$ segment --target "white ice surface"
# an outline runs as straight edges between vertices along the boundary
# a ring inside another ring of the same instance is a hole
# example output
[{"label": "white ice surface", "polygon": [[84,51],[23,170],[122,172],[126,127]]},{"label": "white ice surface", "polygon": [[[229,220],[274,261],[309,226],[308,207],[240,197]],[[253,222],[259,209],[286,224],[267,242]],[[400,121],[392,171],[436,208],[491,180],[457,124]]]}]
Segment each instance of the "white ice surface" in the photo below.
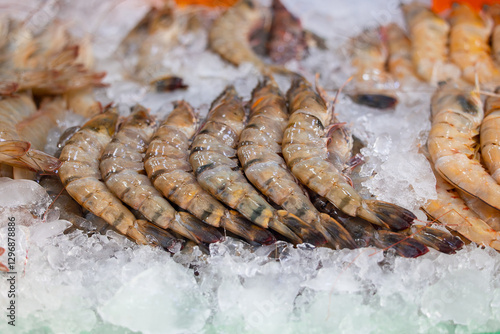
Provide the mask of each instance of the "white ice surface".
[{"label": "white ice surface", "polygon": [[[470,245],[452,256],[432,251],[418,259],[405,259],[373,249],[341,250],[297,248],[285,247],[283,243],[252,250],[242,242],[231,240],[210,246],[210,255],[204,255],[197,249],[172,256],[160,250],[136,245],[113,232],[88,237],[80,231],[62,234],[69,223],[52,214],[42,215],[49,203],[46,196],[35,183],[10,184],[0,181],[0,247],[7,244],[7,217],[16,217],[17,332],[48,333],[401,333],[460,333],[493,332],[500,330],[500,253]],[[415,211],[426,199],[435,197],[434,180],[424,156],[419,153],[429,129],[429,87],[422,86],[399,92],[401,101],[395,111],[383,112],[355,105],[343,94],[335,107],[338,118],[350,126],[355,134],[368,144],[362,151],[366,159],[355,179],[363,195],[394,202]],[[108,71],[107,81],[111,86],[98,92],[99,99],[105,104],[113,101],[120,103],[122,115],[127,113],[127,107],[140,102],[162,118],[171,110],[171,102],[183,98],[191,102],[202,115],[227,83],[233,83],[240,94],[247,100],[258,79],[254,69],[248,63],[236,68],[205,49],[207,36],[202,33],[187,38],[182,46],[168,53],[163,65],[169,67],[190,86],[186,91],[158,94],[122,77],[122,64],[115,59],[105,59],[97,63],[100,69]],[[344,47],[347,37],[390,20],[401,22],[397,1],[327,1],[285,0],[285,4],[301,17],[306,27],[326,39],[331,51],[315,51],[300,65],[290,64],[312,80],[316,71],[321,74],[321,83],[331,95],[351,74]],[[115,1],[127,16],[118,23],[106,18],[120,18],[109,3],[99,7],[96,1],[79,2],[80,12],[66,8],[70,1],[48,1],[44,10],[28,22],[39,28],[58,13],[69,18],[78,12],[79,18],[74,21],[74,31],[85,31],[82,24],[100,34],[94,41],[99,56],[113,55],[117,42],[140,18],[143,7],[134,11],[135,1]],[[2,1],[20,18],[36,7],[36,2],[15,3]],[[0,279],[0,307],[7,305],[7,281]],[[13,328],[0,319],[0,333],[11,333]],[[283,89],[287,88],[286,80],[278,78]],[[2,263],[7,263],[7,253],[0,257]],[[270,258],[270,254],[279,254],[278,259]],[[120,29],[113,29],[113,24],[120,24]]]}]

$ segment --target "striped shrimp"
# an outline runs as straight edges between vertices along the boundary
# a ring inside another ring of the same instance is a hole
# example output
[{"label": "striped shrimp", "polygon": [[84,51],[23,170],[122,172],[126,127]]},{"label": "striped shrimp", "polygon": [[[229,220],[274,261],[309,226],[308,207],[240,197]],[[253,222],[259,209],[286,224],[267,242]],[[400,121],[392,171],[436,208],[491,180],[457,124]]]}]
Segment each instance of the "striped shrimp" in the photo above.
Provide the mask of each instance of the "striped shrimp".
[{"label": "striped shrimp", "polygon": [[230,207],[238,211],[245,217],[254,223],[264,228],[269,228],[273,229],[287,238],[292,242],[297,244],[303,242],[299,235],[304,235],[304,241],[317,245],[327,242],[322,235],[309,230],[308,226],[297,217],[283,210],[276,210],[252,187],[239,169],[237,161],[231,158],[236,157],[236,150],[239,136],[244,127],[245,113],[241,100],[233,87],[229,86],[213,103],[206,122],[194,139],[191,150],[190,161],[198,181],[201,186],[215,197]]},{"label": "striped shrimp", "polygon": [[441,223],[448,228],[458,232],[465,237],[470,240],[481,245],[489,246],[500,251],[500,232],[495,231],[474,212],[470,210],[460,197],[454,186],[445,181],[439,174],[435,172],[437,183],[436,187],[438,198],[435,200],[431,200],[422,208],[430,218]]},{"label": "striped shrimp", "polygon": [[335,220],[329,216],[318,212],[302,189],[296,182],[295,177],[286,169],[286,164],[281,156],[281,140],[288,116],[285,99],[273,79],[268,77],[254,89],[252,96],[250,118],[247,125],[240,136],[238,156],[248,180],[267,197],[285,210],[295,215],[325,236],[332,248],[356,248],[354,241],[346,230]]},{"label": "striped shrimp", "polygon": [[474,90],[457,88],[451,83],[447,83],[438,88],[431,99],[432,125],[428,139],[428,149],[436,170],[444,179],[459,189],[481,200],[496,209],[500,209],[500,186],[487,172],[476,157],[476,150],[477,144],[475,138],[478,134],[480,125],[483,118],[483,106],[478,91]]},{"label": "striped shrimp", "polygon": [[466,4],[455,4],[450,14],[449,20],[451,24],[450,39],[450,59],[462,69],[462,77],[470,83],[474,84],[477,76],[480,83],[486,83],[500,80],[500,70],[495,64],[490,56],[490,48],[488,44],[493,24],[493,20],[489,17],[485,15],[481,15],[475,11]]},{"label": "striped shrimp", "polygon": [[422,79],[433,84],[449,79],[455,80],[460,77],[460,70],[455,64],[449,63],[447,57],[448,53],[447,46],[450,27],[446,21],[433,12],[424,4],[416,2],[402,6],[406,22],[408,26],[411,42],[411,55],[413,64],[416,72]]},{"label": "striped shrimp", "polygon": [[112,194],[101,180],[101,175],[99,169],[99,159],[107,144],[111,141],[111,137],[115,130],[118,114],[115,107],[94,117],[84,124],[80,130],[73,135],[63,148],[60,157],[62,164],[59,170],[59,176],[67,192],[82,206],[114,227],[123,234],[131,238],[140,244],[148,243],[147,238],[135,226],[136,220],[133,214]]},{"label": "striped shrimp", "polygon": [[391,94],[387,88],[392,88],[393,84],[392,79],[385,69],[388,54],[387,49],[382,42],[380,31],[366,31],[352,40],[351,50],[352,64],[357,71],[354,75],[357,93],[350,96],[355,103],[367,105],[374,108],[383,109],[394,107],[398,101],[396,97]]},{"label": "striped shrimp", "polygon": [[137,106],[129,117],[121,125],[119,130],[104,150],[101,158],[100,167],[102,178],[110,190],[121,200],[133,209],[137,210],[149,220],[163,229],[169,229],[176,232],[185,237],[198,243],[210,243],[220,241],[224,236],[216,229],[203,223],[188,213],[184,212],[177,212],[170,204],[153,186],[145,174],[143,159],[148,144],[156,128],[157,124],[144,108]]},{"label": "striped shrimp", "polygon": [[282,147],[282,153],[288,166],[297,179],[306,186],[321,196],[325,197],[336,207],[341,211],[351,216],[363,218],[376,225],[397,230],[408,228],[415,217],[411,212],[393,204],[374,200],[364,200],[347,181],[342,173],[328,159],[327,148],[324,141],[325,129],[328,125],[331,115],[323,98],[315,92],[309,83],[302,77],[296,75],[288,92],[290,115],[288,125],[284,132]]},{"label": "striped shrimp", "polygon": [[206,223],[215,227],[223,227],[227,230],[249,241],[261,244],[270,244],[275,242],[274,236],[268,231],[251,223],[235,211],[229,210],[201,187],[193,174],[189,159],[189,140],[194,134],[196,130],[196,117],[192,108],[187,102],[181,101],[176,104],[174,109],[156,131],[147,149],[144,162],[146,171],[154,186],[169,200]]},{"label": "striped shrimp", "polygon": [[[481,154],[484,162],[490,173],[496,182],[500,184],[500,97],[492,96],[487,98],[485,105],[485,116],[481,124],[480,133]],[[500,87],[494,92],[500,93]]]},{"label": "striped shrimp", "polygon": [[[7,97],[0,100],[0,162],[15,167],[30,169],[36,171],[54,171],[60,166],[61,162],[57,159],[39,150],[31,148],[32,143],[24,138],[22,134],[32,137],[31,135],[33,128],[29,127],[19,133],[18,128],[21,122],[29,122],[29,118],[36,116],[36,107],[32,99],[26,95],[18,95],[20,96]],[[38,127],[36,127],[36,132],[38,132]],[[37,141],[32,141],[35,145]],[[23,127],[21,124],[21,131]]]}]

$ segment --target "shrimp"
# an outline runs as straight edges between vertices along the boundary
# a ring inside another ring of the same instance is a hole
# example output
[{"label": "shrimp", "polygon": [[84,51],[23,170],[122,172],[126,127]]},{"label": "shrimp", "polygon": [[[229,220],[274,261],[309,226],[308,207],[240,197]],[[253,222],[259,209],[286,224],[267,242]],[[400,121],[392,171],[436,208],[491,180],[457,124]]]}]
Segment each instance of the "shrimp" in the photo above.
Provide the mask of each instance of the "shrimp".
[{"label": "shrimp", "polygon": [[[31,148],[32,144],[37,145],[37,140],[44,139],[43,133],[41,136],[31,136],[38,130],[36,121],[33,125],[35,128],[29,127],[21,133],[17,130],[20,123],[28,120],[36,114],[36,107],[32,99],[26,95],[20,95],[18,96],[8,97],[0,100],[0,162],[16,167],[34,170],[35,171],[46,171],[50,172],[55,170],[60,166],[61,162],[52,156],[36,149]],[[31,142],[22,137],[23,134],[32,139],[36,139]],[[51,119],[50,114],[47,119]],[[23,127],[21,124],[21,131]]]},{"label": "shrimp", "polygon": [[203,223],[186,212],[177,212],[170,204],[153,186],[144,172],[143,158],[148,144],[156,128],[157,124],[144,108],[138,105],[122,125],[111,141],[105,148],[101,158],[100,167],[102,178],[109,189],[119,198],[133,209],[137,210],[149,220],[163,229],[170,229],[189,239],[199,243],[211,243],[221,241],[223,237],[217,229]]},{"label": "shrimp", "polygon": [[343,175],[331,162],[327,161],[328,155],[324,139],[325,129],[331,116],[323,98],[314,91],[309,83],[302,77],[296,75],[288,92],[289,109],[290,115],[287,127],[284,132],[282,147],[283,156],[290,170],[300,182],[321,196],[325,197],[337,208],[348,215],[365,219],[372,223],[383,227],[399,230],[407,228],[416,217],[409,211],[393,204],[374,200],[364,200],[357,192],[345,179]]},{"label": "shrimp", "polygon": [[230,8],[214,22],[209,32],[209,43],[212,50],[220,55],[222,58],[236,66],[238,66],[243,63],[250,63],[260,71],[265,74],[272,72],[289,73],[284,67],[265,64],[252,49],[249,41],[249,37],[254,29],[260,25],[263,18],[261,10],[256,3],[251,0],[240,0],[234,6]]},{"label": "shrimp", "polygon": [[354,102],[376,108],[380,109],[393,108],[397,103],[397,98],[386,89],[393,85],[392,79],[385,69],[386,60],[388,55],[387,48],[383,45],[379,31],[366,31],[352,40],[351,50],[352,64],[356,70],[354,77],[357,91],[359,92],[351,96]]},{"label": "shrimp", "polygon": [[457,192],[466,205],[473,211],[488,225],[495,230],[500,232],[500,211],[488,205],[479,199],[464,192],[457,189]]},{"label": "shrimp", "polygon": [[[247,125],[240,136],[238,156],[248,180],[267,197],[285,210],[295,215],[311,227],[322,233],[333,248],[356,248],[354,241],[346,230],[334,219],[318,212],[295,180],[294,176],[287,170],[286,164],[281,156],[281,140],[288,116],[286,108],[286,100],[282,95],[273,79],[266,77],[254,90],[252,96],[250,118]],[[332,231],[330,236],[327,230]]]},{"label": "shrimp", "polygon": [[492,52],[494,59],[498,62],[500,62],[500,4],[494,4],[485,8],[485,12],[493,18],[494,26],[493,31],[491,36]]},{"label": "shrimp", "polygon": [[365,247],[372,246],[386,250],[390,248],[394,249],[397,254],[403,257],[410,258],[414,258],[423,255],[429,251],[425,244],[399,233],[383,230],[376,230],[372,224],[360,218],[347,216],[334,207],[326,198],[322,197],[311,191],[309,191],[312,201],[318,210],[336,218],[350,233],[359,247]]},{"label": "shrimp", "polygon": [[261,244],[270,244],[275,242],[274,236],[268,231],[251,223],[235,211],[226,209],[222,204],[200,186],[192,173],[192,169],[189,160],[189,140],[194,134],[196,130],[196,117],[192,108],[187,102],[182,101],[175,104],[175,108],[161,125],[155,133],[147,149],[144,162],[146,171],[154,186],[169,200],[211,226],[218,227],[222,226],[229,231],[247,240]]},{"label": "shrimp", "polygon": [[67,192],[82,206],[114,227],[121,233],[131,238],[140,244],[148,244],[148,239],[135,226],[136,220],[133,214],[112,194],[101,180],[99,168],[99,159],[106,145],[111,141],[111,137],[114,132],[118,116],[116,108],[112,108],[94,117],[84,124],[80,130],[73,135],[63,148],[60,157],[62,164],[59,170],[59,176]]},{"label": "shrimp", "polygon": [[297,244],[303,241],[297,234],[304,236],[304,241],[314,244],[324,244],[326,241],[322,235],[314,231],[310,231],[308,226],[297,217],[283,210],[275,210],[248,182],[238,167],[238,162],[230,158],[236,157],[236,149],[239,136],[244,126],[245,112],[242,103],[233,86],[228,86],[225,90],[213,103],[206,122],[194,139],[191,150],[190,161],[198,181],[201,186],[215,197],[230,207],[238,211],[245,217],[254,223],[264,228],[270,228],[283,235],[292,242]]},{"label": "shrimp", "polygon": [[433,221],[438,221],[448,228],[459,233],[468,239],[478,244],[491,247],[500,251],[500,232],[495,231],[487,224],[475,213],[468,208],[452,185],[448,183],[435,172],[437,182],[436,186],[438,198],[435,200],[431,200],[422,208]]},{"label": "shrimp", "polygon": [[485,15],[481,15],[475,11],[466,4],[455,4],[452,9],[449,19],[451,24],[450,39],[450,59],[462,69],[462,77],[470,83],[475,83],[476,77],[476,73],[480,83],[486,83],[500,80],[500,71],[490,56],[490,48],[488,43],[493,25],[493,20]]},{"label": "shrimp", "polygon": [[392,23],[383,29],[383,34],[386,36],[389,53],[388,66],[389,71],[400,83],[412,79],[417,79],[415,71],[413,66],[411,54],[411,42],[401,27],[394,23]]},{"label": "shrimp", "polygon": [[465,90],[457,88],[451,83],[447,83],[438,88],[431,99],[432,124],[427,143],[428,149],[436,170],[445,180],[464,192],[476,197],[496,209],[500,209],[500,186],[486,171],[475,156],[477,144],[475,140],[483,117],[483,105],[477,90]]},{"label": "shrimp", "polygon": [[449,63],[447,57],[448,53],[447,46],[450,27],[446,21],[433,12],[423,4],[418,2],[414,2],[403,6],[402,7],[405,19],[408,26],[411,42],[411,54],[412,60],[416,73],[424,80],[433,84],[446,80],[455,80],[459,78],[461,74],[460,70],[455,64]]},{"label": "shrimp", "polygon": [[[492,96],[487,98],[485,105],[485,116],[481,124],[480,131],[480,136],[481,154],[484,162],[490,173],[495,181],[500,184],[500,97]],[[495,92],[500,94],[500,87],[498,87]]]}]

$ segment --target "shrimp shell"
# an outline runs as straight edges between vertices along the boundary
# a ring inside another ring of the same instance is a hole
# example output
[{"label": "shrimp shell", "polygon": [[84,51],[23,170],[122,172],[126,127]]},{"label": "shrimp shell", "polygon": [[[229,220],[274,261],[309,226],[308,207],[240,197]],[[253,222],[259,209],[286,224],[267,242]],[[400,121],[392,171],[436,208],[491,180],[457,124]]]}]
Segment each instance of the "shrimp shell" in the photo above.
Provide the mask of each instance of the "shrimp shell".
[{"label": "shrimp shell", "polygon": [[478,135],[479,127],[483,118],[483,106],[478,91],[465,90],[454,87],[453,84],[447,83],[438,88],[431,100],[432,124],[427,143],[429,152],[435,168],[444,179],[461,190],[480,199],[491,206],[500,209],[500,185],[492,178],[475,157],[476,148],[477,144],[474,137]]},{"label": "shrimp shell", "polygon": [[494,26],[493,31],[491,37],[492,50],[493,56],[497,62],[500,62],[500,4],[494,4],[485,8],[485,12],[493,18]]},{"label": "shrimp shell", "polygon": [[153,186],[144,171],[143,157],[152,136],[156,129],[157,124],[144,108],[137,106],[131,115],[122,125],[109,144],[104,149],[100,164],[101,175],[107,186],[115,195],[132,208],[138,211],[156,225],[164,229],[168,228],[198,243],[203,242],[210,243],[219,241],[223,238],[219,231],[201,222],[186,212],[177,212],[170,204]]},{"label": "shrimp shell", "polygon": [[111,137],[114,132],[118,116],[116,107],[94,117],[84,124],[80,130],[73,135],[63,148],[60,157],[62,164],[59,170],[59,176],[68,193],[82,206],[97,216],[101,217],[123,234],[130,237],[140,244],[147,244],[147,238],[134,227],[136,220],[134,216],[108,189],[101,179],[99,168],[99,159],[107,144],[111,141]]},{"label": "shrimp shell", "polygon": [[385,28],[384,32],[387,39],[387,43],[389,51],[388,67],[391,74],[401,82],[411,79],[417,79],[415,71],[413,66],[411,52],[411,42],[401,27],[394,23],[392,23]]},{"label": "shrimp shell", "polygon": [[229,211],[224,206],[201,187],[193,174],[189,160],[189,140],[194,134],[196,130],[196,118],[193,110],[187,102],[180,101],[155,133],[148,147],[145,158],[145,169],[154,186],[169,200],[206,223],[215,227],[221,226],[233,233],[252,242],[263,244],[270,244],[275,242],[274,236],[268,231],[252,224],[235,211]]}]

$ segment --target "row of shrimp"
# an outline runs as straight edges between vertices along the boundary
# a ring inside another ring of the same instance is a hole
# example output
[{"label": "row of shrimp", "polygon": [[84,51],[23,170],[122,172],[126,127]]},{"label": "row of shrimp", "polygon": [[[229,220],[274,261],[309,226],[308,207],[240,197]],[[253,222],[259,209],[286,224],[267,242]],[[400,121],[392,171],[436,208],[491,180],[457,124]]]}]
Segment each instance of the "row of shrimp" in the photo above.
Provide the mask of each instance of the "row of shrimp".
[{"label": "row of shrimp", "polygon": [[438,198],[429,202],[424,209],[429,216],[474,242],[500,250],[500,145],[500,97],[495,94],[488,97],[484,104],[478,89],[464,88],[450,82],[441,84],[433,96],[431,103],[432,125],[429,135],[427,146],[437,181]]},{"label": "row of shrimp", "polygon": [[67,141],[61,152],[59,175],[68,194],[94,215],[101,218],[118,231],[141,244],[152,243],[170,250],[177,248],[183,238],[200,245],[220,241],[227,235],[241,238],[253,244],[272,244],[278,237],[295,244],[305,243],[337,249],[370,246],[386,249],[392,248],[403,257],[415,257],[424,254],[432,247],[446,253],[453,253],[463,245],[462,241],[447,232],[425,226],[411,227],[416,215],[391,203],[363,199],[350,184],[347,176],[343,173],[351,158],[352,138],[349,131],[334,118],[325,101],[304,78],[296,75],[286,98],[272,77],[267,77],[253,90],[248,117],[243,101],[231,85],[213,102],[203,126],[197,128],[198,121],[192,107],[185,101],[178,102],[165,120],[159,122],[142,107],[136,106],[130,116],[123,120],[116,131],[118,115],[113,107],[89,121]]},{"label": "row of shrimp", "polygon": [[354,77],[358,93],[354,95],[354,101],[381,109],[393,107],[397,102],[393,90],[403,85],[423,81],[436,85],[440,82],[448,80],[472,84],[477,82],[487,88],[493,88],[500,83],[500,59],[498,55],[500,44],[500,5],[493,5],[478,13],[466,4],[454,4],[446,20],[421,3],[415,2],[401,6],[406,22],[408,34],[395,23],[375,30],[368,31],[354,38],[351,42],[352,65],[356,68]]}]

